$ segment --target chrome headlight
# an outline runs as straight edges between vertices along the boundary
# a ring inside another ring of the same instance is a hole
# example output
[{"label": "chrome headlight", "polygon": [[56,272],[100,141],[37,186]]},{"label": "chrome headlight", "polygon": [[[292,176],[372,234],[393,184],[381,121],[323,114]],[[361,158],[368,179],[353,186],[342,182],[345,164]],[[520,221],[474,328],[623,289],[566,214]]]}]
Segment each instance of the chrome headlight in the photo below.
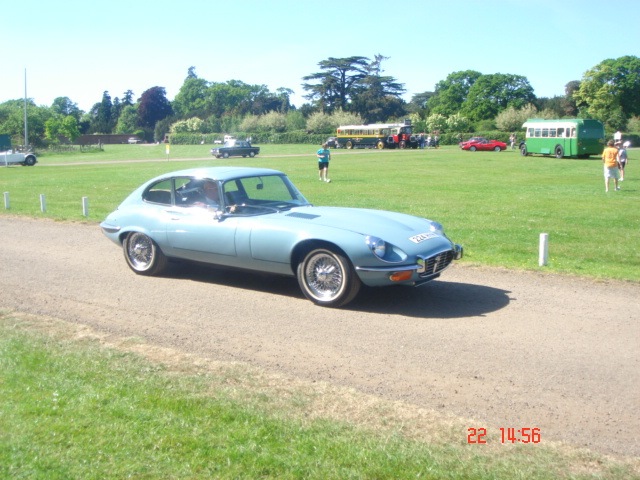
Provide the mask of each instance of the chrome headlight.
[{"label": "chrome headlight", "polygon": [[385,241],[377,237],[371,236],[366,236],[366,243],[368,247],[377,258],[388,263],[397,263],[405,261],[407,258],[407,254],[401,249],[396,246]]},{"label": "chrome headlight", "polygon": [[381,238],[370,236],[366,236],[366,242],[368,246],[371,250],[378,258],[383,259],[386,253],[386,247],[387,249],[386,243]]},{"label": "chrome headlight", "polygon": [[441,235],[445,236],[444,229],[444,228],[440,223],[436,222],[430,221],[430,231],[433,232],[437,233]]}]

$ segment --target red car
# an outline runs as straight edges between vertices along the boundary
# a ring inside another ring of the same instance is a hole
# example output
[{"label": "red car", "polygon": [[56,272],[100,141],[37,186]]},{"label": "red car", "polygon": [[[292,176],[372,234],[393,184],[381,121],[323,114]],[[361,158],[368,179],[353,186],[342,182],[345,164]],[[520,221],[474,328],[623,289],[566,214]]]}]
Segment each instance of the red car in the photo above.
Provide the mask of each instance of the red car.
[{"label": "red car", "polygon": [[460,143],[460,147],[464,150],[477,151],[475,150],[484,151],[494,151],[498,152],[502,150],[506,150],[506,143],[501,142],[494,140],[489,140],[483,137],[473,137],[468,141]]}]

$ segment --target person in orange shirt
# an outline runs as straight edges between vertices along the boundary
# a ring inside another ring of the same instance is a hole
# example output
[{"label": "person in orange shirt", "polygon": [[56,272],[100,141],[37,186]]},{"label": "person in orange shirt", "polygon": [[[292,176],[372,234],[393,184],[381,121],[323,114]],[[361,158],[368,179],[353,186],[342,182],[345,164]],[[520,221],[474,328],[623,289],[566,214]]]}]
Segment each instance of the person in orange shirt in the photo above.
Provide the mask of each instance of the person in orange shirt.
[{"label": "person in orange shirt", "polygon": [[615,190],[620,190],[618,184],[619,172],[618,149],[614,147],[614,140],[609,140],[606,147],[603,152],[602,157],[604,165],[605,191],[609,192],[609,179],[613,177]]}]

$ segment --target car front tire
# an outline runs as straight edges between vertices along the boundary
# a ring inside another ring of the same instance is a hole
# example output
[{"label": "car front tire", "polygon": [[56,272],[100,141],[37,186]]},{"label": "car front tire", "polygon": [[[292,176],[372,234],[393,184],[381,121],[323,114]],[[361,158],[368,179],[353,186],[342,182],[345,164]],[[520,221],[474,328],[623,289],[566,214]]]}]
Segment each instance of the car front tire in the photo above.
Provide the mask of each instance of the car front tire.
[{"label": "car front tire", "polygon": [[160,274],[166,267],[168,262],[167,258],[155,242],[145,234],[137,232],[133,232],[128,234],[123,243],[123,247],[124,255],[128,265],[135,273],[150,276]]},{"label": "car front tire", "polygon": [[305,297],[317,305],[329,307],[339,307],[345,305],[354,299],[361,287],[361,282],[349,260],[342,255],[326,248],[321,248],[309,252],[298,266],[297,271],[298,282]]}]

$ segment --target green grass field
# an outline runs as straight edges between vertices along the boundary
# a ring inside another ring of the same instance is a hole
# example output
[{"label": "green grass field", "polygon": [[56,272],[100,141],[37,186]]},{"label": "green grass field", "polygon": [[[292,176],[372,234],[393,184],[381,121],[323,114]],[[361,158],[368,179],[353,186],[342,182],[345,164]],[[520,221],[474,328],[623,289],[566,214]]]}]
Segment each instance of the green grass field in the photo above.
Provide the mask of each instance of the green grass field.
[{"label": "green grass field", "polygon": [[130,338],[117,348],[105,348],[89,336],[78,340],[79,327],[46,319],[0,314],[0,479],[225,479],[229,478],[328,479],[566,479],[636,479],[640,465],[578,450],[542,439],[540,443],[503,444],[496,434],[487,437],[487,444],[469,444],[464,420],[391,404],[351,391],[318,384],[306,385],[239,364],[195,364],[187,358],[163,364],[147,360],[126,350],[136,346]]},{"label": "green grass field", "polygon": [[[493,152],[468,152],[452,147],[435,150],[378,151],[374,150],[334,150],[330,169],[331,185],[317,182],[315,147],[308,145],[263,145],[260,156],[253,159],[233,158],[221,160],[210,157],[208,145],[171,146],[168,158],[165,145],[107,145],[102,153],[41,156],[39,164],[31,168],[20,167],[0,168],[1,192],[9,192],[11,209],[0,212],[66,220],[99,222],[139,184],[160,173],[185,168],[216,165],[263,166],[285,171],[312,203],[319,205],[351,206],[399,211],[440,221],[453,240],[466,248],[464,262],[518,269],[537,270],[601,278],[640,281],[640,252],[636,237],[640,226],[640,176],[635,173],[637,152],[632,150],[626,179],[621,191],[605,193],[601,161],[594,157],[588,160],[557,159],[537,156],[521,157],[517,151]],[[537,265],[540,233],[549,233],[549,265],[541,268]],[[89,217],[82,217],[82,197],[89,198]],[[46,196],[47,212],[40,212],[40,193]]]},{"label": "green grass field", "polygon": [[[550,442],[522,445],[503,444],[493,436],[486,445],[467,444],[466,422],[425,411],[417,412],[336,387],[298,383],[238,364],[195,365],[192,360],[144,359],[130,352],[145,348],[130,338],[109,349],[88,338],[77,340],[77,328],[54,319],[30,317],[0,311],[0,479],[90,479],[329,478],[360,479],[445,478],[640,479],[638,459],[618,460]],[[41,156],[37,166],[0,168],[0,191],[9,193],[11,208],[0,213],[98,223],[139,184],[160,173],[189,167],[227,164],[270,167],[285,171],[312,203],[387,209],[423,216],[442,222],[453,240],[465,246],[465,262],[633,281],[640,281],[640,260],[637,246],[639,185],[635,172],[635,150],[621,191],[604,194],[601,161],[524,157],[515,152],[463,152],[455,148],[411,151],[335,151],[330,170],[331,184],[317,182],[316,147],[296,145],[265,145],[256,159],[212,159],[208,146],[171,146],[169,160],[164,145],[118,145],[99,153]],[[550,234],[550,266],[538,267],[538,234]],[[89,197],[89,218],[82,217],[82,197]],[[47,212],[40,212],[39,194],[47,196]]]}]

